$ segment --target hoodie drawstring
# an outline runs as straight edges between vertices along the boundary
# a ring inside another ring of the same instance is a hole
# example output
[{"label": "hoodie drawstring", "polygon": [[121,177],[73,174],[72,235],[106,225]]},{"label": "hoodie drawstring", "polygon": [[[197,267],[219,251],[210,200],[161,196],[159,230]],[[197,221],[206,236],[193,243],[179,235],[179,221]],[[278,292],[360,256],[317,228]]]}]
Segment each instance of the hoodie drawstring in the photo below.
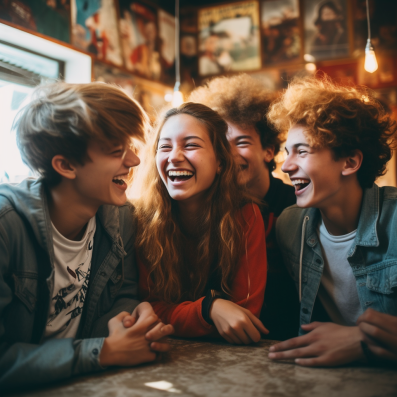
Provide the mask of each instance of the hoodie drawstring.
[{"label": "hoodie drawstring", "polygon": [[300,252],[299,277],[299,302],[301,302],[302,298],[302,276],[303,258],[303,253],[305,237],[305,229],[306,223],[309,219],[309,217],[307,216],[305,216],[302,226],[301,249]]}]

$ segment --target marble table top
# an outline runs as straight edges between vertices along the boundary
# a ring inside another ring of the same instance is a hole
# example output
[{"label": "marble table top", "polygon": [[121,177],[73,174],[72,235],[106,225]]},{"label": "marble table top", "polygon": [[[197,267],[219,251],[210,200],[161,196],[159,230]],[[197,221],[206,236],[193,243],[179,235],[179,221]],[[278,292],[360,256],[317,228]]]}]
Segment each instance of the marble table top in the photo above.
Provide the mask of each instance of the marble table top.
[{"label": "marble table top", "polygon": [[353,397],[397,396],[397,370],[355,366],[336,368],[302,368],[291,362],[273,362],[267,358],[269,346],[275,342],[263,340],[256,345],[246,346],[235,346],[220,342],[208,342],[193,340],[172,339],[173,350],[164,355],[157,363],[124,369],[115,369],[89,376],[75,378],[57,385],[12,396],[47,397],[84,397],[88,396],[103,397],[164,397],[168,396],[249,397],[286,396],[307,397],[311,396],[332,397],[348,396]]}]

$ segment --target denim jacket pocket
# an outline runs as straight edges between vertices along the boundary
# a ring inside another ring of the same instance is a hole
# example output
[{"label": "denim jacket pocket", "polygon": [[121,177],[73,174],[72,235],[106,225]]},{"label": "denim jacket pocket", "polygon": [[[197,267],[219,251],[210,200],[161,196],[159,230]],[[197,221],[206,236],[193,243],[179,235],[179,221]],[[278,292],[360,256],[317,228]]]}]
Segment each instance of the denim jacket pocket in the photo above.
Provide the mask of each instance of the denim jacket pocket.
[{"label": "denim jacket pocket", "polygon": [[[291,277],[298,286],[299,283],[299,268],[300,266],[299,257],[289,252],[286,252],[287,264],[287,269]],[[306,283],[308,278],[307,266],[307,262],[304,257],[303,259],[302,280],[303,283]]]},{"label": "denim jacket pocket", "polygon": [[369,290],[380,293],[385,294],[391,294],[396,292],[397,284],[397,263],[394,264],[380,270],[376,270],[368,273],[367,275],[366,286]]},{"label": "denim jacket pocket", "polygon": [[12,276],[14,283],[14,291],[15,295],[26,307],[31,314],[35,310],[37,301],[37,290],[38,274],[29,272],[25,272],[20,274],[13,274]]}]

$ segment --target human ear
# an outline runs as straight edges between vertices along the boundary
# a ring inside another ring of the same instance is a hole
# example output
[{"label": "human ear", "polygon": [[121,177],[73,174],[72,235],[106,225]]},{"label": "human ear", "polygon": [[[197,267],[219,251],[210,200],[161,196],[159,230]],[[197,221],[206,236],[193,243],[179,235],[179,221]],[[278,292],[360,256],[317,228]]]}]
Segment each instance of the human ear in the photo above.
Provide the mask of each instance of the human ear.
[{"label": "human ear", "polygon": [[52,162],[52,166],[57,173],[64,177],[68,179],[75,179],[76,177],[76,169],[72,163],[62,155],[57,155],[53,157]]},{"label": "human ear", "polygon": [[263,149],[263,160],[267,163],[268,163],[274,159],[275,155],[274,156],[275,147],[273,146],[268,146]]},{"label": "human ear", "polygon": [[346,157],[344,165],[342,171],[342,175],[346,176],[351,175],[357,172],[361,166],[362,164],[363,159],[363,155],[361,151],[359,150],[355,150],[350,156]]}]

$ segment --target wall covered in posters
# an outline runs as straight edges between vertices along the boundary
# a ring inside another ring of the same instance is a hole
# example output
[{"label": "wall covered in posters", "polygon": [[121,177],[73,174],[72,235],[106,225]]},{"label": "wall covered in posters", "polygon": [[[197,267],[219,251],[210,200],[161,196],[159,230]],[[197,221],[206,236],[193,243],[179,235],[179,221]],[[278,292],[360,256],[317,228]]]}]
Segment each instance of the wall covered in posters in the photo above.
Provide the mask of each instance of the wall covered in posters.
[{"label": "wall covered in posters", "polygon": [[11,0],[0,2],[0,19],[20,26],[65,42],[70,43],[70,0]]},{"label": "wall covered in posters", "polygon": [[175,82],[175,53],[176,49],[175,42],[175,17],[172,15],[160,9],[158,11],[158,20],[160,44],[160,50],[162,70],[162,77],[161,79],[163,83],[173,85]]},{"label": "wall covered in posters", "polygon": [[261,67],[260,39],[259,24],[259,3],[255,1],[245,1],[224,5],[200,9],[198,13],[199,43],[199,74],[203,76],[211,75],[231,71],[255,70]]},{"label": "wall covered in posters", "polygon": [[72,44],[78,48],[91,53],[99,59],[113,63],[117,65],[122,65],[122,58],[117,23],[117,17],[116,8],[114,0],[71,0],[72,30]]},{"label": "wall covered in posters", "polygon": [[93,79],[96,81],[101,81],[106,83],[115,84],[124,89],[129,96],[137,100],[148,114],[152,121],[154,121],[158,113],[167,103],[164,98],[167,93],[172,93],[172,89],[159,83],[149,81],[126,72],[120,68],[97,62],[95,62],[93,70],[94,74]]},{"label": "wall covered in posters", "polygon": [[161,45],[157,25],[157,10],[153,7],[140,3],[128,0],[119,0],[120,10],[120,24],[121,40],[126,68],[150,79],[159,80],[161,76]]},{"label": "wall covered in posters", "polygon": [[347,1],[331,0],[304,0],[304,21],[305,51],[306,59],[315,60],[332,59],[350,56],[349,43],[347,5]]},{"label": "wall covered in posters", "polygon": [[299,60],[301,51],[301,45],[299,19],[299,0],[266,0],[262,1],[261,16],[261,26],[263,41],[263,59],[265,65],[271,65],[283,62],[287,62]]}]

